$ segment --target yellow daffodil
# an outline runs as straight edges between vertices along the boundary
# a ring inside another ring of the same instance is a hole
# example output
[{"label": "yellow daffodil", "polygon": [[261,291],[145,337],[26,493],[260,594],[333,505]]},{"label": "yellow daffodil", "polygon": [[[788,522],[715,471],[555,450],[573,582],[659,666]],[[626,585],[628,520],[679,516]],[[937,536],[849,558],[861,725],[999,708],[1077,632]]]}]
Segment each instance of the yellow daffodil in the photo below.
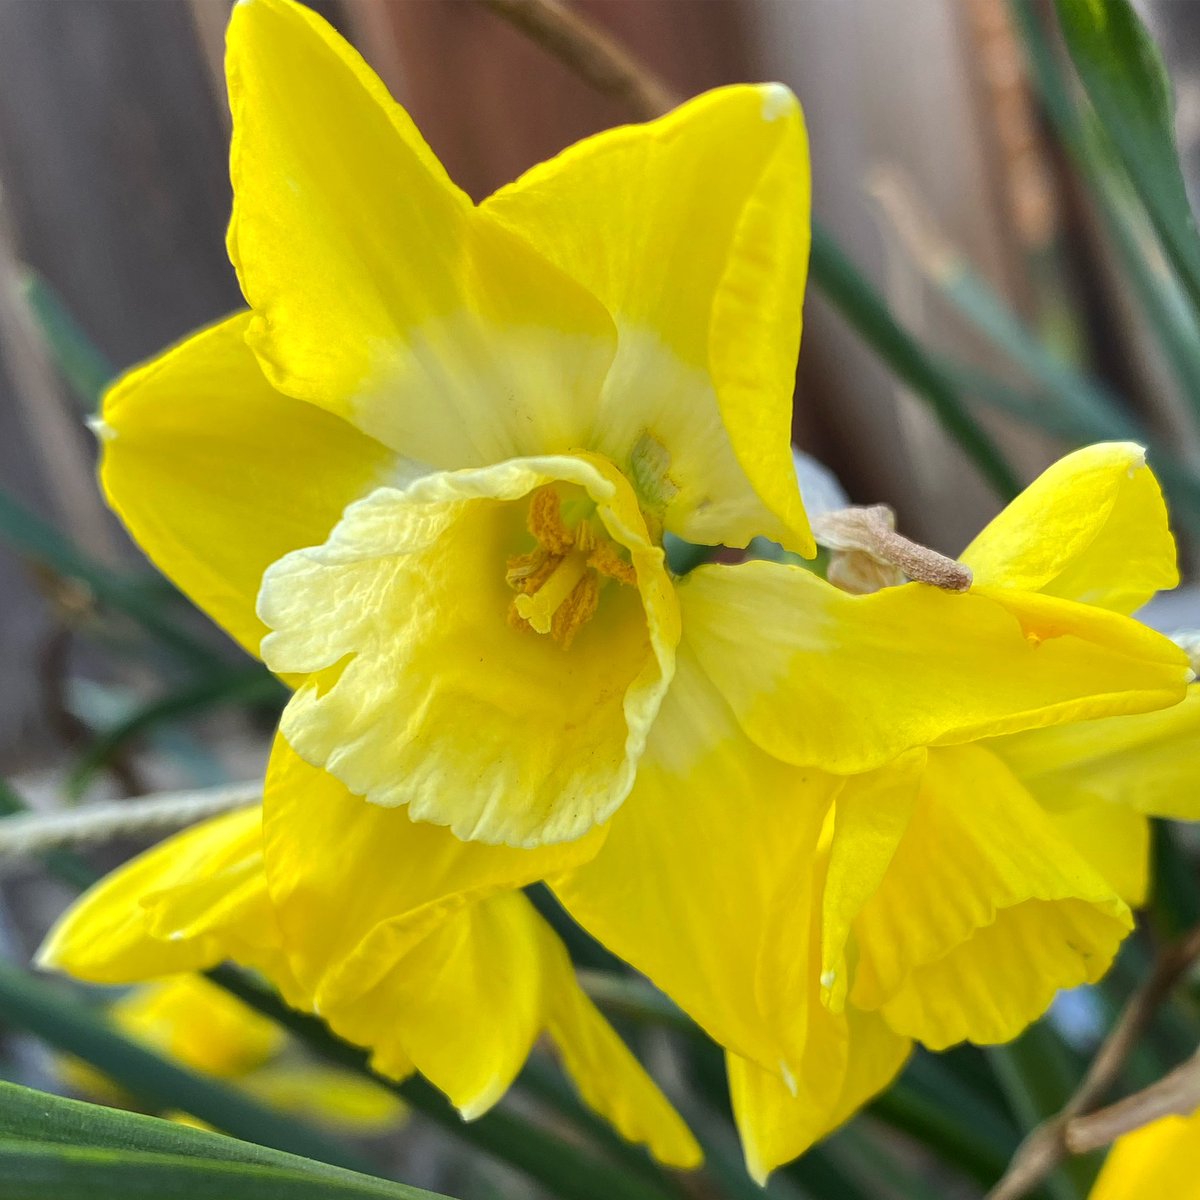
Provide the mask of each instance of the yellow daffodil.
[{"label": "yellow daffodil", "polygon": [[[373,962],[374,972],[326,1018],[337,1033],[369,1050],[377,1072],[399,1081],[418,1071],[443,1091],[467,1119],[481,1115],[503,1095],[541,1035],[548,1035],[582,1097],[630,1140],[645,1143],[664,1163],[694,1167],[701,1154],[688,1129],[578,984],[565,949],[523,894],[508,890],[461,906],[440,922],[428,922],[386,961]],[[100,984],[152,980],[233,959],[262,971],[296,1009],[315,1011],[314,999],[287,965],[263,870],[261,809],[255,808],[212,819],[161,844],[90,890],[52,931],[39,955],[39,963]],[[205,980],[185,977],[135,993],[115,1015],[125,1028],[197,1069],[233,1077],[265,1100],[360,1129],[381,1110],[365,1101],[379,1089],[309,1065],[261,1064],[278,1047],[269,1025]],[[352,897],[346,896],[345,917],[353,923]],[[314,1097],[308,1083],[332,1089]]]},{"label": "yellow daffodil", "polygon": [[[1059,989],[1100,978],[1131,923],[1126,905],[1144,898],[1148,814],[1200,819],[1191,779],[1200,724],[1200,689],[1193,687],[1183,703],[1152,713],[1091,720],[909,754],[879,773],[842,781],[825,824],[815,906],[823,925],[807,969],[816,994],[803,1072],[790,1078],[731,1055],[730,1073],[735,1109],[752,1172],[760,1179],[835,1126],[892,1079],[915,1039],[936,1050],[966,1039],[982,1043],[1006,1041],[1043,1012]],[[980,587],[1026,587],[1122,612],[1140,607],[1157,589],[1177,583],[1173,547],[1159,490],[1137,446],[1106,444],[1075,453],[1048,470],[963,553]],[[815,1082],[829,1076],[832,1054],[839,1087],[820,1089]]]},{"label": "yellow daffodil", "polygon": [[[1096,968],[1122,933],[1128,916],[1102,880],[1038,857],[1039,820],[996,794],[978,819],[954,799],[959,772],[981,787],[978,739],[1168,705],[1181,698],[1189,671],[1177,648],[1084,592],[1111,565],[1126,526],[1160,577],[1170,545],[1154,483],[1128,448],[1092,452],[1089,503],[1021,501],[972,552],[978,585],[955,594],[924,582],[851,596],[801,568],[765,562],[703,567],[678,581],[664,567],[663,533],[739,547],[761,534],[803,554],[813,549],[787,442],[807,243],[808,171],[797,101],[779,85],[718,89],[656,121],[591,137],[475,206],[450,181],[411,123],[353,51],[311,12],[287,0],[242,0],[229,34],[235,205],[228,246],[250,307],[128,374],[105,397],[103,478],[109,499],[158,566],[294,688],[268,768],[262,813],[202,827],[115,875],[51,939],[46,959],[92,978],[146,978],[231,957],[256,967],[394,1074],[415,1065],[470,1113],[500,1094],[541,1027],[572,1047],[612,1036],[575,988],[566,959],[515,889],[548,877],[575,917],[672,995],[730,1052],[735,1096],[766,1096],[776,1084],[826,1126],[887,1080],[925,1025],[909,1012],[929,952],[970,937],[994,910],[1031,902],[1068,915],[1044,923],[1035,994]],[[957,833],[931,852],[972,852],[989,870],[946,927],[921,908],[892,958],[863,966],[864,1006],[840,1004],[862,917],[909,828]],[[677,1163],[695,1152],[661,1112],[662,1101],[629,1059],[616,1123]],[[462,1062],[456,1016],[488,1011],[488,1050]],[[1020,540],[1026,504],[1043,522],[1029,547]],[[934,1042],[963,1023],[943,1016]],[[1023,858],[1006,840],[1033,837]]]},{"label": "yellow daffodil", "polygon": [[[405,1117],[405,1105],[391,1093],[360,1076],[309,1061],[291,1045],[281,1028],[214,984],[197,975],[179,975],[131,990],[108,1007],[108,1016],[121,1031],[192,1070],[231,1081],[236,1087],[281,1109],[348,1132],[370,1135],[396,1127]],[[126,1102],[122,1091],[93,1069],[72,1059],[63,1064],[66,1077],[75,1089],[106,1102]]]},{"label": "yellow daffodil", "polygon": [[1160,1197],[1171,1200],[1200,1200],[1200,1112],[1189,1117],[1166,1116],[1119,1138],[1110,1151],[1100,1174],[1089,1196],[1089,1200],[1148,1200]]},{"label": "yellow daffodil", "polygon": [[[228,246],[251,309],[201,333],[120,381],[105,398],[103,481],[111,501],[155,561],[244,644],[298,686],[281,724],[289,746],[358,795],[478,841],[528,847],[578,839],[610,818],[628,795],[674,671],[681,636],[735,707],[780,756],[847,772],[874,768],[912,745],[1043,723],[1084,707],[1154,707],[1133,633],[1116,623],[1075,627],[1076,613],[1046,604],[1025,613],[986,589],[958,598],[923,589],[858,609],[808,575],[767,565],[699,574],[685,595],[663,566],[662,533],[737,546],[762,533],[801,553],[813,548],[789,456],[789,412],[808,244],[808,172],[803,122],[794,97],[779,85],[728,87],[700,97],[659,121],[597,135],[475,205],[451,183],[409,120],[353,51],[316,15],[289,0],[243,0],[228,32],[235,204]],[[795,631],[761,679],[736,668],[736,642],[760,608]],[[803,715],[776,699],[800,664],[809,675]],[[998,670],[1009,684],[994,695],[975,681]],[[1040,627],[1071,631],[1037,650]],[[919,719],[896,720],[901,694]],[[919,626],[938,649],[910,637]]]}]

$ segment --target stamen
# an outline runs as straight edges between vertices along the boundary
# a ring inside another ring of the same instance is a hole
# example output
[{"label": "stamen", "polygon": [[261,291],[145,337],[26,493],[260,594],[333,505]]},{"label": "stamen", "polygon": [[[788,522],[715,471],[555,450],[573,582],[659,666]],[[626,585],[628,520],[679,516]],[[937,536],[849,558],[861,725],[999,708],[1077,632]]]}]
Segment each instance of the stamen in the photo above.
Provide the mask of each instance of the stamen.
[{"label": "stamen", "polygon": [[612,541],[595,515],[595,506],[588,497],[562,498],[554,486],[543,487],[532,495],[527,518],[528,529],[538,543],[531,552],[512,557],[507,561],[506,582],[517,594],[508,610],[508,622],[514,628],[550,635],[565,649],[597,610],[602,589],[610,579],[624,585],[637,587],[636,570]]},{"label": "stamen", "polygon": [[519,594],[514,602],[517,613],[528,622],[535,631],[544,634],[551,632],[555,614],[579,584],[588,568],[587,558],[582,552],[573,551],[561,559],[548,578],[536,592]]}]

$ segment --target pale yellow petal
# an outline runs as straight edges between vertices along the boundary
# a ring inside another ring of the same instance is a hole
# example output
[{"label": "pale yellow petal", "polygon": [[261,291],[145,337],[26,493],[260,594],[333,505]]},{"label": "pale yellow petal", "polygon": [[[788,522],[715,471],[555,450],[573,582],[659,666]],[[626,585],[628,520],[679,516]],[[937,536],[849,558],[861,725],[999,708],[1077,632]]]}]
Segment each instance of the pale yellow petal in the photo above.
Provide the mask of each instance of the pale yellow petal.
[{"label": "pale yellow petal", "polygon": [[153,563],[253,654],[266,628],[255,614],[255,602],[263,570],[287,552],[325,539],[346,505],[388,477],[395,455],[339,418],[274,391],[244,341],[250,315],[243,312],[205,330],[120,378],[105,394],[100,427],[102,483],[110,503]]},{"label": "pale yellow petal", "polygon": [[235,201],[228,248],[254,316],[249,338],[269,378],[280,390],[327,406],[409,459],[441,469],[483,465],[521,454],[562,453],[580,446],[615,344],[611,319],[592,297],[474,205],[447,177],[409,118],[353,49],[308,7],[285,0],[244,0],[234,10],[228,34],[227,67],[233,123],[231,170]]},{"label": "pale yellow petal", "polygon": [[455,911],[393,965],[374,987],[350,1002],[319,1006],[319,1013],[340,1036],[371,1049],[373,1066],[386,1076],[401,1077],[413,1067],[444,1092],[467,1120],[484,1113],[504,1094],[524,1063],[545,1023],[545,999],[539,918],[521,892],[504,892]]},{"label": "pale yellow petal", "polygon": [[925,584],[910,584],[867,595],[848,595],[801,567],[751,561],[734,567],[706,566],[691,572],[678,587],[684,629],[704,668],[735,711],[746,733],[768,752],[786,760],[850,774],[880,767],[907,749],[1096,716],[1153,709],[1181,699],[1190,671],[1183,653],[1167,639],[1122,616],[1051,597],[992,588],[953,594]]},{"label": "pale yellow petal", "polygon": [[1133,443],[1103,443],[1078,450],[1057,461],[994,519],[960,556],[972,569],[977,583],[1035,591],[1131,614],[1159,590],[1172,588],[1179,582],[1174,543],[1161,490],[1145,461],[1145,449]]},{"label": "pale yellow petal", "polygon": [[809,175],[807,138],[796,99],[780,84],[720,88],[697,98],[657,121],[604,131],[531,170],[485,202],[483,208],[518,232],[604,302],[618,326],[618,349],[587,444],[644,480],[643,498],[659,509],[668,529],[696,542],[741,545],[761,533],[805,554],[814,550],[790,458],[791,407],[809,243]]},{"label": "pale yellow petal", "polygon": [[[628,794],[646,737],[672,673],[678,630],[677,604],[660,548],[651,542],[629,485],[611,466],[595,456],[516,460],[483,470],[429,475],[403,491],[383,487],[350,508],[325,545],[291,554],[267,570],[258,610],[273,631],[264,641],[264,659],[279,672],[332,674],[312,678],[292,697],[280,729],[297,753],[376,805],[406,805],[411,818],[448,826],[460,838],[528,846],[577,838],[612,814]],[[506,580],[506,566],[533,545],[525,526],[536,495],[555,487],[564,504],[594,509],[593,534],[630,574],[629,582],[600,578],[595,613],[578,628],[569,644],[512,623],[516,595]]]}]

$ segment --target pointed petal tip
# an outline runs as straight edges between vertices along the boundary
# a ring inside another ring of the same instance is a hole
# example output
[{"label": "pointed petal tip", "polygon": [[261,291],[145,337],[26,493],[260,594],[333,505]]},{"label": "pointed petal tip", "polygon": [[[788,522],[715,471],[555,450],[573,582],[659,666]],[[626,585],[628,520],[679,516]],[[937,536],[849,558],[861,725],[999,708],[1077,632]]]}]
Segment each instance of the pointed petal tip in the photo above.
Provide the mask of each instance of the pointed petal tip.
[{"label": "pointed petal tip", "polygon": [[759,85],[763,98],[762,114],[765,121],[772,122],[786,116],[799,111],[799,100],[787,85],[775,82]]}]

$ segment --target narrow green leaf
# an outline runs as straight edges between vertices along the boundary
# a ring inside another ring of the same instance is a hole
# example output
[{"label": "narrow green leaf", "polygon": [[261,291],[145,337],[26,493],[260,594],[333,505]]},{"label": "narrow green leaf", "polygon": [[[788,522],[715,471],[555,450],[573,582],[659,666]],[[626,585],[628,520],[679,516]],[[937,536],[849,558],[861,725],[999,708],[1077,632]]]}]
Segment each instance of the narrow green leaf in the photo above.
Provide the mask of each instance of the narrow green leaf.
[{"label": "narrow green leaf", "polygon": [[441,1093],[419,1076],[397,1083],[371,1071],[368,1053],[335,1037],[319,1019],[288,1008],[280,999],[235,968],[224,966],[208,972],[208,977],[294,1034],[318,1057],[362,1074],[403,1098],[409,1105],[459,1139],[524,1172],[562,1200],[670,1200],[676,1194],[665,1185],[630,1174],[504,1109],[495,1109],[466,1124]]},{"label": "narrow green leaf", "polygon": [[78,399],[84,413],[94,413],[98,408],[103,391],[116,374],[114,367],[83,330],[55,291],[36,271],[28,270],[23,281],[25,298],[44,337],[52,359]]},{"label": "narrow green leaf", "polygon": [[922,1094],[901,1080],[870,1102],[866,1111],[886,1124],[907,1134],[980,1183],[991,1184],[1003,1170],[1015,1146],[1001,1140],[989,1129],[976,1127],[962,1118],[962,1114]]},{"label": "narrow green leaf", "polygon": [[0,962],[0,1021],[32,1033],[64,1053],[71,1054],[102,1072],[149,1107],[166,1110],[178,1109],[235,1136],[263,1145],[371,1173],[372,1166],[345,1146],[297,1120],[270,1109],[221,1082],[186,1069],[124,1036],[90,1008],[65,996],[61,988],[27,974],[8,963]]},{"label": "narrow green leaf", "polygon": [[1200,313],[1200,241],[1186,193],[1173,133],[1173,100],[1168,77],[1158,49],[1128,0],[1056,0],[1056,7],[1069,52],[1101,124],[1118,153],[1193,306]]},{"label": "narrow green leaf", "polygon": [[[45,1151],[61,1148],[145,1153],[183,1161],[189,1159],[276,1169],[311,1179],[372,1189],[364,1194],[412,1198],[427,1197],[427,1193],[326,1164],[178,1123],[42,1093],[13,1084],[0,1082],[0,1145],[32,1144]],[[8,1179],[1,1167],[0,1178]]]},{"label": "narrow green leaf", "polygon": [[814,224],[810,270],[814,281],[846,320],[904,382],[925,399],[944,428],[956,440],[1004,500],[1010,499],[1020,491],[1018,480],[997,446],[965,405],[952,380],[941,371],[937,363],[893,317],[882,300],[824,230]]},{"label": "narrow green leaf", "polygon": [[1056,56],[1046,37],[1035,0],[1012,0],[1011,8],[1026,51],[1031,75],[1051,122],[1083,178],[1119,258],[1124,274],[1145,311],[1147,330],[1158,339],[1184,394],[1196,411],[1200,412],[1200,332],[1196,318],[1173,275],[1153,264],[1142,241],[1150,232],[1134,226],[1124,197],[1137,202],[1127,175],[1114,179],[1115,152],[1103,126],[1098,121],[1088,125],[1081,117]]},{"label": "narrow green leaf", "polygon": [[213,656],[212,649],[168,618],[141,588],[94,562],[48,523],[28,510],[9,495],[0,490],[0,538],[10,543],[18,552],[47,567],[55,573],[84,583],[98,601],[126,614],[191,665],[210,666]]},{"label": "narrow green leaf", "polygon": [[411,1189],[381,1186],[366,1176],[359,1182],[315,1179],[301,1171],[275,1167],[170,1156],[139,1151],[41,1145],[35,1142],[0,1141],[0,1187],[5,1200],[144,1200],[160,1200],[164,1195],[179,1200],[411,1200],[431,1194]]}]

